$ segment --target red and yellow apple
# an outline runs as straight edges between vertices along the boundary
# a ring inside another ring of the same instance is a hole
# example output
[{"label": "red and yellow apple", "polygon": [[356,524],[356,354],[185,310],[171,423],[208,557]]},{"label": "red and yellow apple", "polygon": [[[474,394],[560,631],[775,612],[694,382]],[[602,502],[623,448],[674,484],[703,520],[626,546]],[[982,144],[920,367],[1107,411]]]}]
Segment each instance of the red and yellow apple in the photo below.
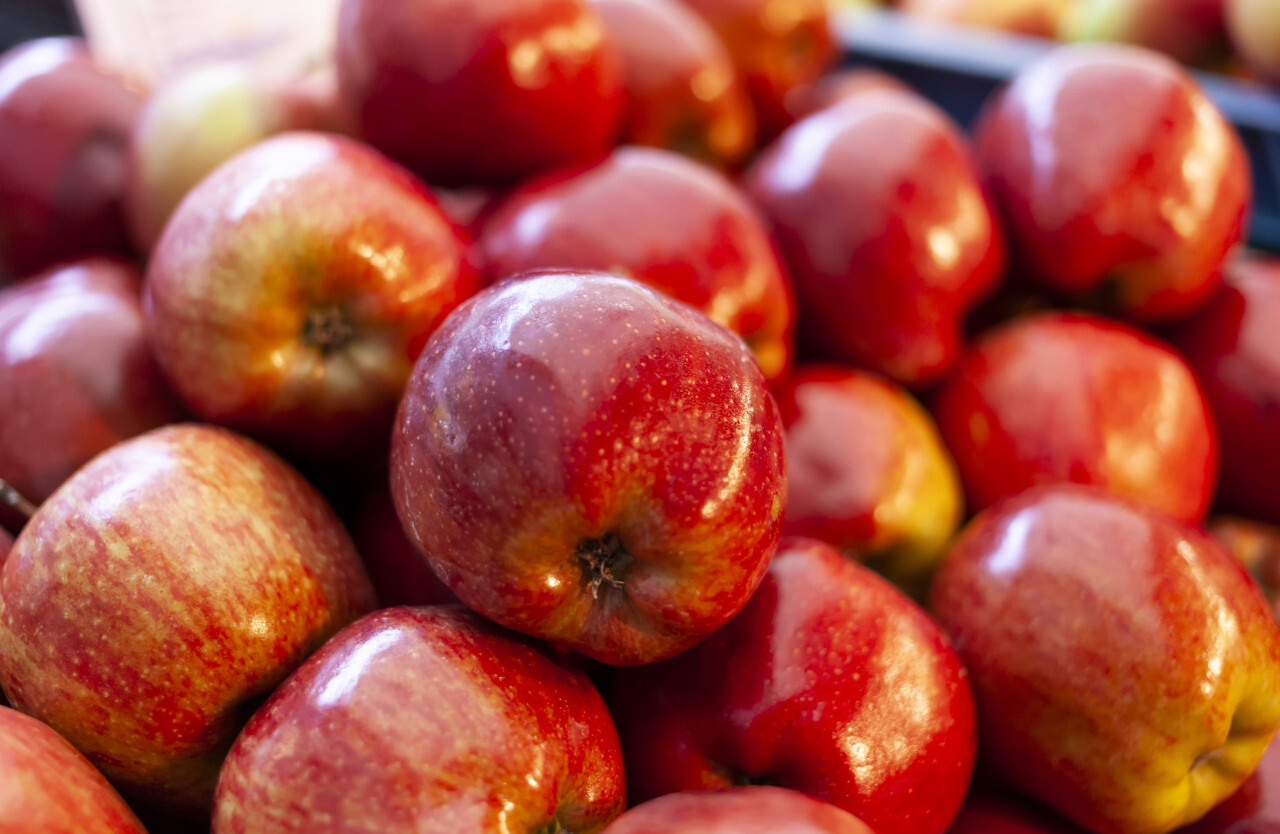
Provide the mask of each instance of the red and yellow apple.
[{"label": "red and yellow apple", "polygon": [[777,834],[782,831],[792,834],[874,834],[871,829],[851,814],[833,805],[812,798],[799,792],[770,786],[740,786],[714,790],[668,794],[633,807],[608,826],[602,834],[752,834]]}]

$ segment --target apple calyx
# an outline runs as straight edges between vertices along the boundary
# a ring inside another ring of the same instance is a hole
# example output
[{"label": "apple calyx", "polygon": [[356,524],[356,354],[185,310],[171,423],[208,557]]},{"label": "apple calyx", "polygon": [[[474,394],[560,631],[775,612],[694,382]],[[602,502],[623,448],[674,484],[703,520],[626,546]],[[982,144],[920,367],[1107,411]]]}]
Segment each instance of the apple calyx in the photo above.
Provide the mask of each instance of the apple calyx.
[{"label": "apple calyx", "polygon": [[337,304],[311,310],[307,315],[303,325],[302,339],[306,344],[319,350],[322,355],[329,356],[343,348],[355,338],[355,328],[349,316]]},{"label": "apple calyx", "polygon": [[578,546],[575,555],[582,564],[583,578],[587,580],[593,600],[598,599],[602,585],[607,585],[620,591],[624,588],[624,575],[636,558],[623,547],[620,537],[615,533],[609,533],[600,538],[584,541]]},{"label": "apple calyx", "polygon": [[27,520],[31,520],[38,508],[8,483],[0,478],[0,505],[7,506],[23,516]]},{"label": "apple calyx", "polygon": [[567,829],[563,828],[558,818],[554,817],[547,824],[531,832],[531,834],[574,834]]}]

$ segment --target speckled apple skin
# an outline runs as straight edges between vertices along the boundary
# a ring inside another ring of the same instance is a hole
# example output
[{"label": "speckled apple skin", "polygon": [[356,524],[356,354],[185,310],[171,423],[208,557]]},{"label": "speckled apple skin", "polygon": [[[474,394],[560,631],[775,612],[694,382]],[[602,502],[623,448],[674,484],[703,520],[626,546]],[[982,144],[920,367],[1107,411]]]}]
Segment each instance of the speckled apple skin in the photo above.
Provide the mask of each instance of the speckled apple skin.
[{"label": "speckled apple skin", "polygon": [[[549,830],[591,834],[620,814],[626,803],[618,736],[602,698],[585,675],[560,665],[532,641],[498,627],[457,605],[383,609],[349,626],[304,664],[256,714],[232,749],[219,782],[213,824],[213,834],[409,834],[426,831],[520,834]],[[554,818],[562,828],[548,828]]]},{"label": "speckled apple skin", "polygon": [[0,706],[0,829],[7,834],[146,834],[145,829],[112,786],[80,753],[48,726],[15,710]]},{"label": "speckled apple skin", "polygon": [[1031,489],[977,517],[967,528],[935,578],[928,607],[953,640],[970,673],[978,704],[981,755],[1004,779],[1099,834],[1158,834],[1195,820],[1241,784],[1258,763],[1280,722],[1280,634],[1266,601],[1240,565],[1205,533],[1140,505],[1079,484]]},{"label": "speckled apple skin", "polygon": [[736,618],[697,647],[664,663],[619,671],[614,677],[609,701],[622,741],[632,803],[669,793],[755,781],[798,790],[846,809],[881,834],[941,834],[963,803],[975,759],[974,703],[965,670],[946,637],[924,611],[881,577],[815,540],[785,538],[756,594]]},{"label": "speckled apple skin", "polygon": [[[740,339],[695,310],[627,278],[602,274],[544,273],[500,283],[482,292],[452,315],[424,350],[403,399],[392,444],[392,492],[403,524],[442,578],[465,604],[504,625],[569,647],[615,666],[651,662],[689,648],[739,611],[763,575],[778,540],[786,490],[782,427],[775,402],[749,349]],[[615,534],[633,558],[619,588],[603,582],[594,595],[577,550],[581,544]]]},{"label": "speckled apple skin", "polygon": [[127,797],[197,817],[207,814],[222,757],[255,705],[329,636],[374,606],[373,591],[345,530],[321,496],[294,471],[259,445],[217,428],[186,424],[158,429],[111,448],[82,469],[46,502],[24,529],[0,572],[0,683],[13,706],[51,725],[87,756]]},{"label": "speckled apple skin", "polygon": [[788,834],[874,834],[870,828],[845,810],[795,791],[769,786],[742,786],[710,791],[669,794],[634,807],[610,825],[603,834],[776,834],[784,831]]}]

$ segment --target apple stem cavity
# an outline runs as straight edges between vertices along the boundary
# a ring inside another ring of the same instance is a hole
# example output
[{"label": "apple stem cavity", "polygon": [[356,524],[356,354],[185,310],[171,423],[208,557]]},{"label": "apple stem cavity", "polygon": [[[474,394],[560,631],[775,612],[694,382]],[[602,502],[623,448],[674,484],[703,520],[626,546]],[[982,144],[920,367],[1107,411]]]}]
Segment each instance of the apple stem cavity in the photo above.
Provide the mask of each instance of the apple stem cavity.
[{"label": "apple stem cavity", "polygon": [[623,575],[635,558],[623,547],[620,537],[613,532],[602,537],[584,542],[578,547],[576,555],[583,564],[584,578],[587,578],[593,599],[598,599],[601,587],[606,584],[620,591],[624,586]]},{"label": "apple stem cavity", "polygon": [[0,480],[0,504],[11,508],[23,516],[27,520],[31,520],[38,508],[4,480]]},{"label": "apple stem cavity", "polygon": [[342,309],[336,305],[314,309],[309,312],[304,322],[302,336],[304,343],[316,348],[325,356],[331,355],[346,346],[355,337],[355,329],[350,319]]},{"label": "apple stem cavity", "polygon": [[551,821],[546,825],[531,834],[574,834],[561,826],[559,819],[554,817]]}]

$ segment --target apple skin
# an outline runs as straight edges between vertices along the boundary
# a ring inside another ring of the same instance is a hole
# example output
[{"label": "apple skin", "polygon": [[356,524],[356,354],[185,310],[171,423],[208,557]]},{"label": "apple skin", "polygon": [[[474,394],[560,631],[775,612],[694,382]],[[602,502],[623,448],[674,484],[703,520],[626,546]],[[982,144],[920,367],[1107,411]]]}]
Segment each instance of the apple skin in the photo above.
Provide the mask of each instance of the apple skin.
[{"label": "apple skin", "polygon": [[96,68],[81,38],[43,38],[21,44],[0,55],[0,285],[45,269],[61,260],[89,254],[131,254],[123,209],[128,134],[142,102],[120,79]]},{"label": "apple skin", "polygon": [[365,617],[338,634],[285,682],[248,724],[228,756],[218,786],[212,834],[258,834],[453,831],[479,832],[598,832],[626,806],[620,746],[604,701],[585,675],[560,665],[542,647],[485,621],[460,606],[384,609]]},{"label": "apple skin", "polygon": [[523,272],[542,269],[602,270],[626,275],[695,307],[743,337],[752,348],[767,379],[774,382],[789,372],[794,354],[795,305],[788,276],[773,245],[764,218],[739,189],[718,172],[671,151],[624,146],[590,168],[549,175],[515,190],[491,215],[478,242],[490,283]]},{"label": "apple skin", "polygon": [[13,706],[51,725],[80,750],[131,800],[198,819],[207,819],[218,769],[229,746],[257,703],[333,633],[374,607],[374,594],[345,529],[318,493],[283,461],[253,442],[212,426],[185,424],[161,428],[116,445],[82,468],[43,504],[19,536],[0,573],[0,683]]},{"label": "apple skin", "polygon": [[654,662],[687,649],[737,614],[763,576],[778,542],[786,492],[782,421],[760,371],[744,342],[697,311],[628,278],[596,273],[548,272],[510,280],[486,289],[459,308],[431,338],[408,385],[391,439],[392,495],[406,531],[444,582],[469,607],[511,629],[556,642],[611,666]]},{"label": "apple skin", "polygon": [[621,63],[606,36],[604,23],[586,0],[346,0],[340,7],[336,48],[339,88],[358,125],[359,136],[434,184],[453,187],[509,184],[549,168],[589,162],[607,153],[620,130],[625,104]]},{"label": "apple skin", "polygon": [[867,92],[879,90],[913,91],[909,85],[894,75],[874,68],[862,66],[853,66],[833,70],[814,82],[796,88],[787,96],[786,105],[788,112],[794,121],[798,121],[826,108]]},{"label": "apple skin", "polygon": [[1280,84],[1280,13],[1269,0],[1224,0],[1226,23],[1230,41],[1236,52],[1247,65],[1273,84]]},{"label": "apple skin", "polygon": [[1090,43],[1061,46],[1029,65],[986,107],[975,129],[975,151],[993,196],[1006,221],[1015,262],[1029,278],[1075,302],[1102,306],[1106,312],[1144,323],[1175,319],[1201,306],[1219,285],[1218,269],[1229,252],[1241,239],[1251,199],[1249,164],[1239,137],[1186,71],[1166,56],[1128,45]]},{"label": "apple skin", "polygon": [[733,168],[754,150],[756,134],[754,108],[727,48],[705,20],[677,0],[592,0],[621,59],[628,101],[621,140],[628,144],[668,148],[719,168]]},{"label": "apple skin", "polygon": [[1234,260],[1224,269],[1224,285],[1202,309],[1169,336],[1199,378],[1221,435],[1221,470],[1218,500],[1223,509],[1280,524],[1280,407],[1280,347],[1274,335],[1280,324],[1280,258],[1247,257]]},{"label": "apple skin", "polygon": [[231,158],[189,193],[171,219],[149,262],[145,292],[147,324],[157,360],[181,400],[198,418],[249,434],[292,456],[312,460],[349,460],[384,451],[391,421],[414,361],[429,335],[453,308],[479,288],[479,275],[469,259],[466,235],[446,219],[426,187],[400,166],[352,139],[304,132],[277,135]]},{"label": "apple skin", "polygon": [[0,829],[9,834],[146,834],[146,830],[120,796],[97,770],[73,747],[48,726],[15,710],[0,705]]},{"label": "apple skin", "polygon": [[963,803],[975,758],[974,704],[966,672],[944,634],[920,608],[881,577],[815,540],[784,539],[759,589],[739,615],[703,643],[664,663],[615,672],[609,701],[622,741],[631,803],[670,793],[760,782],[800,791],[848,810],[880,834],[941,834]]},{"label": "apple skin", "polygon": [[787,505],[782,533],[819,539],[878,570],[911,596],[922,600],[924,589],[963,517],[963,494],[956,468],[928,412],[905,391],[872,374],[838,366],[804,365],[776,392],[787,435]]},{"label": "apple skin", "polygon": [[951,637],[971,676],[978,707],[979,746],[985,763],[1010,783],[1099,834],[1159,834],[1195,820],[1237,788],[1254,769],[1280,723],[1280,634],[1269,607],[1242,567],[1205,532],[1150,509],[1090,487],[1071,484],[1032,488],[978,516],[964,531],[934,579],[928,609]]},{"label": "apple skin", "polygon": [[82,464],[116,443],[183,417],[183,413],[156,364],[148,345],[141,301],[142,278],[130,263],[110,258],[91,257],[65,263],[0,291],[0,391],[4,392],[5,407],[0,410],[0,476],[31,502],[39,505]]},{"label": "apple skin", "polygon": [[1122,42],[1160,51],[1185,64],[1202,64],[1226,52],[1225,0],[1076,0],[1074,7],[1062,17],[1059,35],[1063,40],[1094,40]]},{"label": "apple skin", "polygon": [[770,786],[742,786],[710,791],[669,794],[633,807],[606,828],[604,834],[777,834],[784,831],[788,834],[875,834],[870,828],[846,811],[798,792]]},{"label": "apple skin", "polygon": [[763,154],[745,181],[746,188],[769,219],[792,278],[800,307],[799,340],[812,358],[869,368],[907,386],[927,386],[943,376],[959,357],[962,341],[960,326],[967,310],[992,291],[1004,273],[1005,253],[1001,232],[960,132],[940,110],[916,94],[887,90],[864,93],[799,121]]},{"label": "apple skin", "polygon": [[1131,498],[1189,523],[1200,523],[1213,497],[1218,463],[1217,433],[1207,404],[1191,368],[1170,347],[1128,325],[1084,314],[1052,312],[1021,316],[983,335],[937,394],[932,407],[940,431],[957,464],[970,510],[977,512],[1034,485],[1065,482],[1090,484]]},{"label": "apple skin", "polygon": [[1218,515],[1208,520],[1207,529],[1239,563],[1245,567],[1271,605],[1273,613],[1280,623],[1280,527],[1248,519],[1225,515]]},{"label": "apple skin", "polygon": [[899,4],[900,11],[922,19],[1000,30],[1028,36],[1055,38],[1069,9],[1080,0],[902,0]]}]

